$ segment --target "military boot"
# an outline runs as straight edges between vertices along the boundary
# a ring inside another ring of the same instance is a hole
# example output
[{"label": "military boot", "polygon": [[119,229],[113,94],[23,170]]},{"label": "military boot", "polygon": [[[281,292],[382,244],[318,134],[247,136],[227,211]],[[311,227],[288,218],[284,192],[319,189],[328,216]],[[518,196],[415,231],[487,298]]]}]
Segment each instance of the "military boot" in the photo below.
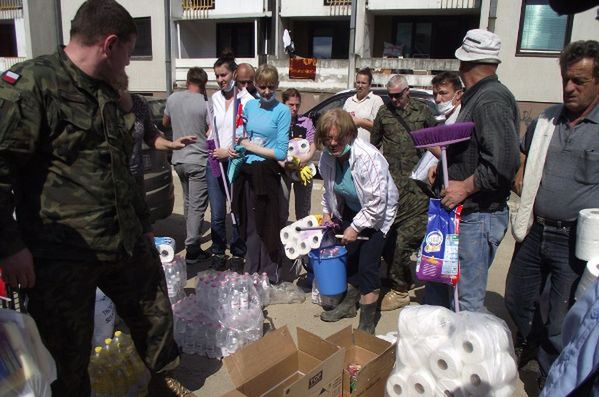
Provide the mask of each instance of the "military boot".
[{"label": "military boot", "polygon": [[410,297],[408,291],[398,291],[391,288],[384,296],[381,301],[381,311],[388,311],[395,310],[401,308],[410,304]]},{"label": "military boot", "polygon": [[378,306],[377,301],[369,304],[360,304],[360,314],[358,330],[359,329],[366,332],[374,336],[375,328],[375,319],[377,307]]},{"label": "military boot", "polygon": [[335,322],[340,320],[344,318],[352,318],[357,315],[356,304],[360,298],[360,291],[356,288],[349,284],[347,292],[344,298],[333,310],[322,312],[320,316],[321,320],[327,322]]}]

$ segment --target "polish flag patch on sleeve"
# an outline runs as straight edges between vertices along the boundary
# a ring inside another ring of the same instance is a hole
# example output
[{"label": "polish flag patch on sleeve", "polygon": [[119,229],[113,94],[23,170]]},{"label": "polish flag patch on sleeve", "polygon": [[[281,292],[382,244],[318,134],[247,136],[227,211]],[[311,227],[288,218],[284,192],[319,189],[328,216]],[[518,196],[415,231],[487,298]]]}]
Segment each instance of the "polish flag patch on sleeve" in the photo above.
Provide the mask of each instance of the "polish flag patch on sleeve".
[{"label": "polish flag patch on sleeve", "polygon": [[2,80],[12,85],[13,85],[22,77],[19,74],[9,70],[2,74]]}]

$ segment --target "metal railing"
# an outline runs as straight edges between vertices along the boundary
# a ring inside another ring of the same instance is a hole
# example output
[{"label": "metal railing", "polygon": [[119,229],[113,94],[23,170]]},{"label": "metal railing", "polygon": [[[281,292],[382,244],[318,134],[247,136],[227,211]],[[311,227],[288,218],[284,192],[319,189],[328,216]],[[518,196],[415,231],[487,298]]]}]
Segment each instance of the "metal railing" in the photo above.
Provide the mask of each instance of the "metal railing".
[{"label": "metal railing", "polygon": [[331,16],[349,16],[351,13],[351,8],[352,0],[323,0],[323,5],[329,7],[329,11]]},{"label": "metal railing", "polygon": [[7,19],[22,18],[23,12],[22,0],[0,0],[0,19]]},{"label": "metal railing", "polygon": [[184,19],[203,19],[208,17],[208,12],[215,9],[215,4],[216,0],[182,0],[183,16]]},{"label": "metal railing", "polygon": [[27,58],[25,57],[0,57],[0,73],[4,72],[4,71],[9,69],[14,65],[20,62],[27,60]]}]

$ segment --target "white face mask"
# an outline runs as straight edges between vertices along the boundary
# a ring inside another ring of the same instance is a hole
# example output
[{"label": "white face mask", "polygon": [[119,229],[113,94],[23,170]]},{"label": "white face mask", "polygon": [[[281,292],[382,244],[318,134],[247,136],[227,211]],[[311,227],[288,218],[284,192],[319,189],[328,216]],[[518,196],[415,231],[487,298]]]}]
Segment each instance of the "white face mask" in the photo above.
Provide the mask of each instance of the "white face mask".
[{"label": "white face mask", "polygon": [[451,111],[454,107],[453,103],[453,100],[448,100],[450,101],[443,102],[436,104],[437,110],[438,110],[440,114],[445,115]]},{"label": "white face mask", "polygon": [[231,80],[227,85],[226,87],[221,90],[225,93],[228,93],[232,91],[235,85],[235,81],[233,80]]}]

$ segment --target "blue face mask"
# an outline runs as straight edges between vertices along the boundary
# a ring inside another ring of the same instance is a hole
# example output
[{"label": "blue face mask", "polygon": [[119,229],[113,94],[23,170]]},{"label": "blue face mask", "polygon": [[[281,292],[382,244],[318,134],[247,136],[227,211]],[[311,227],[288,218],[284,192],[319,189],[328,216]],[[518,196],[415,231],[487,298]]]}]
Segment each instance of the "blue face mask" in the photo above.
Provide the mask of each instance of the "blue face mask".
[{"label": "blue face mask", "polygon": [[331,152],[327,147],[326,150],[326,151],[331,155],[335,157],[342,157],[348,153],[351,149],[351,146],[348,144],[347,143],[343,150],[339,155],[336,155],[332,153]]},{"label": "blue face mask", "polygon": [[274,93],[268,98],[264,98],[260,96],[259,99],[261,104],[267,106],[272,106],[276,101],[276,96]]}]

